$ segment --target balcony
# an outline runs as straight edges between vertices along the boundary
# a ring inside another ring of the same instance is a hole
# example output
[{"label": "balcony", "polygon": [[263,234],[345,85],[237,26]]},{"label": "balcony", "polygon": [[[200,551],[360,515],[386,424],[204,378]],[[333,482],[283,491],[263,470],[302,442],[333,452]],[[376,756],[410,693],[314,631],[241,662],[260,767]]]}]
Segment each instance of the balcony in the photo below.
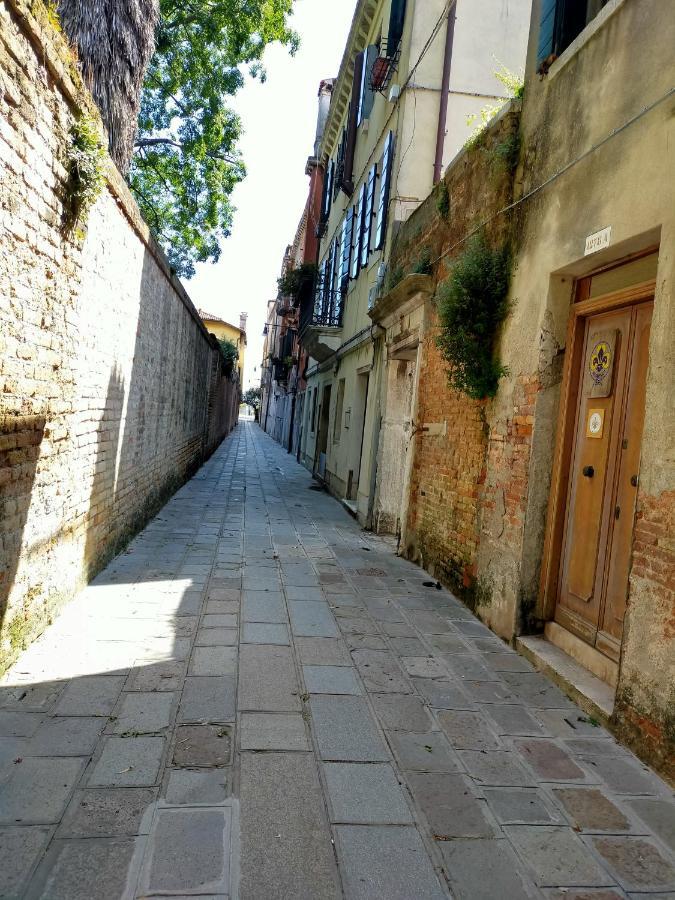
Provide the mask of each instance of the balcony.
[{"label": "balcony", "polygon": [[300,333],[303,346],[309,355],[320,363],[326,360],[338,349],[342,341],[342,323],[344,308],[344,295],[342,291],[331,291],[319,284],[315,295],[302,298],[300,309]]}]

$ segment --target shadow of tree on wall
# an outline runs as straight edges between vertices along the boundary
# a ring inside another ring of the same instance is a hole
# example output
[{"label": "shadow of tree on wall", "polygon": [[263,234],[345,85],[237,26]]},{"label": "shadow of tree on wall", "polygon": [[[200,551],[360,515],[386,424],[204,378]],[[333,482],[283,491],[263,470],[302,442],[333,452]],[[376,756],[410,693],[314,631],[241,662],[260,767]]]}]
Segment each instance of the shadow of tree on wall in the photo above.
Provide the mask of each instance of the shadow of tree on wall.
[{"label": "shadow of tree on wall", "polygon": [[87,582],[98,572],[112,556],[113,552],[109,546],[109,541],[114,525],[113,521],[115,502],[115,487],[117,468],[117,460],[125,397],[124,377],[116,363],[110,374],[103,411],[98,428],[97,445],[89,502],[83,566]]},{"label": "shadow of tree on wall", "polygon": [[[46,420],[44,415],[0,415],[0,519],[2,526],[0,539],[0,674],[2,670],[6,644],[10,651],[21,648],[27,634],[32,630],[31,621],[34,614],[28,615],[26,601],[30,602],[30,597],[17,599],[10,605],[10,599],[20,563],[27,563],[31,553],[30,536],[25,534],[41,445],[45,429]],[[41,622],[46,622],[46,616],[42,616]]]}]

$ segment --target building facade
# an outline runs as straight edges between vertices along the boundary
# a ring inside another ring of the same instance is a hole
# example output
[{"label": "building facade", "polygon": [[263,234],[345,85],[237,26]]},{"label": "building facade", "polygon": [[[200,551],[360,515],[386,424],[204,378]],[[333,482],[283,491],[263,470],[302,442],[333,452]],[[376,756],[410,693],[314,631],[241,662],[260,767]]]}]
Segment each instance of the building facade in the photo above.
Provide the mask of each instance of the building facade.
[{"label": "building facade", "polygon": [[247,343],[247,336],[246,327],[248,313],[241,312],[239,327],[232,325],[214,314],[198,309],[199,315],[208,331],[219,340],[225,339],[230,341],[236,346],[239,355],[236,367],[238,373],[240,386],[244,384],[245,354]]},{"label": "building facade", "polygon": [[[301,316],[301,338],[314,363],[308,368],[300,458],[367,525],[379,517],[374,505],[378,447],[382,428],[399,447],[409,439],[404,422],[384,422],[381,401],[384,381],[388,378],[381,343],[367,313],[387,277],[387,256],[396,231],[427,195],[442,170],[471,133],[467,118],[506,93],[494,72],[501,65],[516,72],[524,66],[530,0],[503,5],[496,13],[492,3],[461,0],[451,5],[442,0],[419,4],[396,0],[358,3],[318,152],[325,173],[318,254],[317,291]],[[405,393],[411,382],[411,373],[402,366],[399,390]],[[379,524],[395,532],[398,518],[394,514]],[[400,506],[400,494],[391,505]]]},{"label": "building facade", "polygon": [[[418,376],[404,398],[385,388],[383,423],[410,410],[414,434],[403,470],[381,435],[376,501],[386,503],[395,479],[402,476],[400,551],[460,592],[492,630],[512,641],[648,759],[672,774],[675,697],[675,555],[673,551],[675,414],[669,385],[673,385],[675,336],[674,277],[675,190],[672,127],[675,99],[669,53],[675,39],[675,23],[659,19],[645,0],[579,4],[584,13],[572,18],[569,4],[544,0],[533,8],[523,103],[512,103],[490,125],[481,142],[456,156],[438,187],[400,231],[389,263],[404,273],[398,285],[380,294],[371,313],[375,325],[383,330],[392,385],[403,354],[414,355]],[[448,366],[440,351],[438,301],[479,225],[491,247],[508,246],[512,257],[508,315],[496,338],[495,352],[505,371],[494,397],[476,401],[448,385]],[[494,167],[510,144],[518,149],[513,170]],[[415,263],[423,249],[431,256],[430,275],[416,274]]]}]

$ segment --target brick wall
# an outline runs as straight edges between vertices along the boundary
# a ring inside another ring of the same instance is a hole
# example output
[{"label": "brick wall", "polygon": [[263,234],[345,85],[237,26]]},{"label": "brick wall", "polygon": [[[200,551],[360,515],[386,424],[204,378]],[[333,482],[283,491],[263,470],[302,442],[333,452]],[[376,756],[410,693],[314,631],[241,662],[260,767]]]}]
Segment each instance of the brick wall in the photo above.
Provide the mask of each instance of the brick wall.
[{"label": "brick wall", "polygon": [[67,191],[66,150],[71,122],[84,110],[96,113],[77,76],[64,41],[49,24],[41,4],[2,0],[0,11],[0,469],[0,672],[45,625],[58,607],[78,590],[158,509],[215,448],[237,419],[238,385],[223,377],[220,353],[151,236],[119,175],[109,162],[107,186],[91,213],[84,241],[64,233],[61,220]]},{"label": "brick wall", "polygon": [[[500,515],[500,535],[521,512],[513,508],[524,500],[526,466],[521,447],[526,429],[521,426],[521,415],[504,424],[492,418],[490,402],[476,402],[448,386],[447,365],[437,347],[438,322],[435,303],[430,302],[427,309],[427,321],[420,360],[419,391],[415,422],[443,425],[443,433],[416,431],[404,552],[454,588],[473,604],[478,583],[477,557],[485,516]],[[503,160],[503,151],[518,131],[519,111],[515,104],[490,129],[483,144],[461,155],[447,171],[443,181],[400,230],[389,265],[391,270],[412,271],[419,257],[429,252],[436,262],[433,275],[436,284],[445,279],[453,261],[464,248],[462,240],[478,222],[484,221],[510,202],[513,188],[511,171]],[[506,240],[511,223],[508,217],[497,216],[486,228],[494,243]],[[508,479],[507,485],[494,472],[502,468]],[[447,211],[443,211],[442,194],[447,192]],[[509,498],[501,510],[501,491]],[[491,481],[487,481],[488,464],[493,470]],[[518,456],[518,466],[509,465]]]}]

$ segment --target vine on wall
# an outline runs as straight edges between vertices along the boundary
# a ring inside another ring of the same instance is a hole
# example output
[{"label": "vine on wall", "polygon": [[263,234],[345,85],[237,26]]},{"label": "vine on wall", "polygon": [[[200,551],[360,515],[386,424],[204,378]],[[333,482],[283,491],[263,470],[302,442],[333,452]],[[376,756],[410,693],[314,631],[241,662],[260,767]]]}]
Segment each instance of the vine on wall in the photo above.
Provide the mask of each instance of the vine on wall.
[{"label": "vine on wall", "polygon": [[507,246],[491,247],[483,233],[479,232],[469,241],[465,250],[456,260],[449,278],[438,288],[437,299],[440,327],[437,344],[449,367],[448,376],[450,385],[474,399],[482,399],[496,395],[500,378],[509,373],[495,354],[495,343],[498,330],[509,311],[508,293],[510,270],[510,258]]},{"label": "vine on wall", "polygon": [[92,117],[84,114],[75,121],[70,131],[70,142],[67,152],[67,166],[69,177],[66,192],[64,215],[64,225],[67,233],[74,233],[78,239],[83,239],[85,227],[90,210],[101,193],[105,183],[105,169],[106,153],[98,125]]}]

